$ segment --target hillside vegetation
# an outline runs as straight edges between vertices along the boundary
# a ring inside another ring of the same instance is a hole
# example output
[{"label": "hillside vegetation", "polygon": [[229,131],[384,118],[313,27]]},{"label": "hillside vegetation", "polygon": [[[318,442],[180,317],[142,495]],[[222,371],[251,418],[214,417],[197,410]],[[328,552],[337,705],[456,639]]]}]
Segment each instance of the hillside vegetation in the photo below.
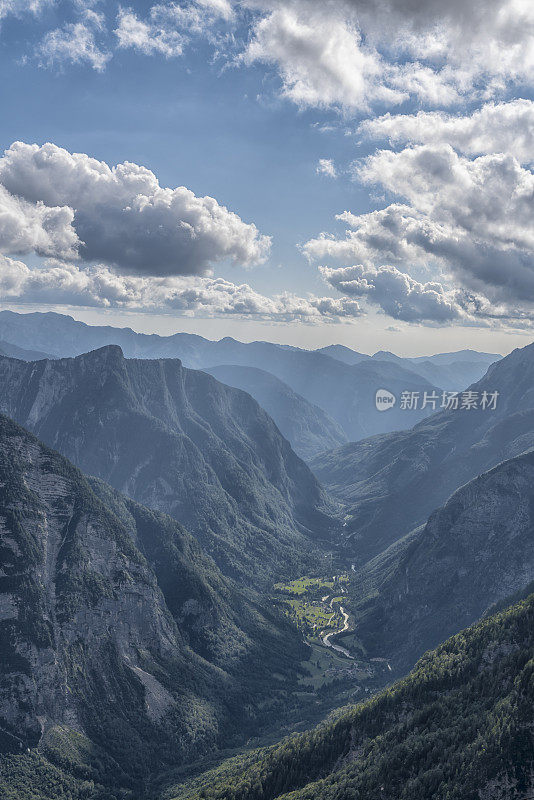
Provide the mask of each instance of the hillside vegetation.
[{"label": "hillside vegetation", "polygon": [[534,787],[534,709],[534,595],[527,600],[464,631],[423,657],[410,675],[376,697],[305,734],[288,738],[277,745],[223,766],[188,785],[165,791],[165,800],[343,800],[375,800],[509,800],[530,797]]}]

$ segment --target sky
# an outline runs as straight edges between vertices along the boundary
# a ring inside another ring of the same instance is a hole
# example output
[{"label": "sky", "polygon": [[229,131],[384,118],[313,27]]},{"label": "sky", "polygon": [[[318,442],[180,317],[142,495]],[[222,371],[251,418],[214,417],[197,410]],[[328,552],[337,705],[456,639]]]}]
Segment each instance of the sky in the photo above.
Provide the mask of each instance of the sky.
[{"label": "sky", "polygon": [[528,0],[449,0],[190,0],[123,4],[107,0],[0,0],[0,306],[20,311],[56,310],[90,323],[119,325],[164,334],[182,330],[214,338],[265,339],[314,348],[338,341],[366,353],[385,348],[406,356],[471,347],[503,353],[532,341],[534,294],[534,5]]}]

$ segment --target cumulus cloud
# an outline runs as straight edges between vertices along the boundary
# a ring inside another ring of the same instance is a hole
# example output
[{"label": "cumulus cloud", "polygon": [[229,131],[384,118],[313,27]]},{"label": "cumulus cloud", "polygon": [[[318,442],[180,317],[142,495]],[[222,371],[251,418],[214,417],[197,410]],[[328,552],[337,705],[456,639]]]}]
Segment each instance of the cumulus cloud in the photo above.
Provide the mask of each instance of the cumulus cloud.
[{"label": "cumulus cloud", "polygon": [[486,104],[470,115],[453,115],[440,112],[427,112],[421,111],[416,114],[398,115],[388,114],[361,122],[358,131],[370,138],[387,140],[393,145],[398,143],[431,144],[445,143],[450,145],[456,150],[470,156],[497,153],[510,153],[522,163],[531,163],[534,159],[534,102],[526,99],[518,99],[508,102]]},{"label": "cumulus cloud", "polygon": [[457,291],[446,291],[440,282],[421,283],[392,266],[382,266],[378,268],[356,265],[351,267],[337,268],[319,267],[326,282],[343,294],[366,299],[372,304],[377,306],[385,313],[395,319],[410,322],[430,321],[444,323],[459,319],[467,316],[468,298]]},{"label": "cumulus cloud", "polygon": [[336,106],[344,108],[367,108],[372,94],[374,99],[396,104],[406,97],[405,93],[385,87],[380,79],[383,68],[378,52],[364,44],[360,32],[354,23],[347,19],[334,7],[322,4],[297,1],[278,5],[256,22],[251,40],[242,56],[242,61],[248,65],[257,61],[275,65],[280,72],[283,95],[300,106]]},{"label": "cumulus cloud", "polygon": [[83,11],[83,20],[75,23],[69,23],[60,28],[48,32],[44,37],[37,50],[37,55],[42,66],[48,66],[69,64],[87,64],[97,71],[102,72],[111,58],[111,53],[100,47],[96,40],[97,34],[103,30],[103,16],[88,8]]},{"label": "cumulus cloud", "polygon": [[60,207],[46,206],[42,203],[30,203],[9,193],[4,187],[0,186],[0,251],[16,254],[35,253],[46,256],[54,255],[69,258],[75,255],[79,241],[73,227],[74,211],[67,206]]},{"label": "cumulus cloud", "polygon": [[365,160],[358,170],[359,179],[368,184],[378,184],[391,193],[407,199],[412,207],[436,222],[451,227],[458,233],[464,232],[475,240],[499,247],[533,250],[534,246],[534,232],[531,224],[534,207],[534,173],[521,166],[513,156],[505,154],[485,155],[472,160],[459,156],[448,144],[415,146],[397,153],[383,150]]},{"label": "cumulus cloud", "polygon": [[334,163],[332,159],[322,158],[320,158],[316,167],[316,173],[332,178],[337,178],[338,176],[336,168]]},{"label": "cumulus cloud", "polygon": [[260,61],[275,66],[282,80],[282,94],[301,106],[339,107],[345,110],[365,109],[377,103],[397,104],[411,96],[426,104],[449,105],[465,97],[493,95],[511,83],[521,83],[530,79],[534,65],[534,7],[529,0],[492,0],[470,3],[403,0],[245,0],[258,14],[251,40],[244,54],[244,62]]},{"label": "cumulus cloud", "polygon": [[[456,287],[447,288],[439,281],[420,282],[393,266],[387,265],[376,268],[356,265],[349,267],[335,268],[319,267],[325,281],[345,296],[362,298],[388,316],[403,322],[442,325],[455,323],[480,326],[512,324],[516,327],[526,328],[532,326],[532,302],[524,306],[508,302],[491,300],[483,294]],[[392,326],[387,330],[397,330]]]},{"label": "cumulus cloud", "polygon": [[[117,46],[169,58],[180,56],[191,38],[202,36],[221,45],[218,26],[235,22],[222,48],[229,60],[235,63],[236,33],[244,35],[237,63],[250,64],[257,62],[271,65],[280,76],[283,95],[300,106],[333,107],[349,112],[367,110],[377,104],[393,106],[413,97],[425,105],[447,106],[465,99],[493,97],[511,84],[517,85],[530,81],[534,65],[534,7],[530,0],[492,0],[468,2],[444,2],[417,0],[239,0],[190,0],[186,2],[156,2],[144,15],[127,6],[120,8],[115,32]],[[98,42],[94,25],[89,18],[48,33],[41,47],[42,64],[62,62],[87,63],[102,70],[111,56]],[[40,9],[54,0],[3,0],[0,15]]]},{"label": "cumulus cloud", "polygon": [[246,284],[238,285],[220,278],[191,278],[179,277],[153,278],[119,275],[107,267],[99,265],[83,268],[64,263],[31,269],[23,262],[0,256],[0,297],[4,300],[21,302],[78,305],[140,310],[167,313],[174,312],[204,316],[220,316],[231,315],[285,321],[296,320],[311,321],[321,319],[333,321],[360,315],[360,307],[355,299],[308,296],[304,298],[286,293],[271,298],[257,292]]},{"label": "cumulus cloud", "polygon": [[368,214],[356,215],[346,212],[338,218],[350,226],[343,239],[324,234],[306,243],[303,250],[310,259],[321,260],[328,258],[361,263],[369,267],[391,263],[408,267],[426,268],[433,263],[458,280],[465,289],[481,292],[495,302],[534,302],[534,232],[532,228],[534,209],[534,175],[509,154],[491,154],[471,160],[459,155],[448,145],[423,145],[404,149],[400,153],[382,150],[365,160],[358,168],[358,175],[364,183],[375,184],[406,200]]},{"label": "cumulus cloud", "polygon": [[244,265],[260,263],[267,257],[271,238],[260,235],[255,225],[246,223],[211,197],[198,197],[185,187],[163,188],[150,170],[129,162],[111,168],[105,163],[83,154],[73,154],[52,144],[40,146],[16,142],[8,149],[0,161],[0,184],[13,196],[28,203],[48,208],[67,207],[74,210],[73,227],[80,241],[79,255],[86,262],[101,261],[115,265],[129,273],[160,275],[182,275],[203,274],[216,262],[227,258]]},{"label": "cumulus cloud", "polygon": [[184,47],[193,35],[206,35],[217,20],[229,21],[233,15],[233,9],[228,0],[198,0],[188,5],[174,3],[154,5],[149,11],[147,17],[143,20],[130,8],[123,8],[119,10],[118,25],[115,32],[120,48],[132,48],[146,55],[159,54],[167,58],[176,57],[182,55]]}]

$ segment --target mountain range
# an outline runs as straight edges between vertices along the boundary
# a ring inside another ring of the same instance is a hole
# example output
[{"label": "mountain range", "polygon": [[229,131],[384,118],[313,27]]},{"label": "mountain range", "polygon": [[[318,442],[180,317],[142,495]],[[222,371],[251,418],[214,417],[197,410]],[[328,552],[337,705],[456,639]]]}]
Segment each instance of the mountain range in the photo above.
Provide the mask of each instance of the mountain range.
[{"label": "mountain range", "polygon": [[178,359],[147,360],[125,359],[118,346],[108,346],[76,358],[25,362],[0,356],[0,410],[37,435],[46,444],[58,450],[87,474],[98,477],[138,502],[173,516],[193,533],[226,575],[258,584],[313,564],[316,543],[329,540],[338,523],[330,515],[333,507],[308,467],[298,458],[264,410],[247,393],[223,385],[205,372],[185,369]]},{"label": "mountain range", "polygon": [[[532,635],[534,564],[534,344],[501,358],[468,350],[406,360],[384,351],[368,356],[338,345],[311,351],[267,343],[214,342],[191,336],[151,337],[120,329],[88,327],[60,315],[16,315],[0,312],[0,330],[0,598],[0,795],[8,800],[338,800],[378,797],[396,800],[518,800],[533,794]],[[303,635],[299,594],[309,575],[333,584],[340,596],[318,593],[306,612],[323,614],[325,604],[345,622],[336,639],[329,686],[313,684],[328,637]],[[376,389],[436,393],[473,374],[477,380],[447,409],[409,415],[399,406],[380,412],[374,402]],[[274,740],[287,730],[303,729],[338,697],[350,698],[397,678],[387,690],[353,708],[337,711],[317,729],[251,752],[246,741]],[[295,611],[289,620],[271,593],[281,583]],[[374,662],[383,683],[364,684]],[[77,355],[76,348],[102,338],[101,347]],[[214,760],[229,752],[235,756],[210,770]],[[61,345],[74,352],[61,358]]]},{"label": "mountain range", "polygon": [[[463,389],[471,382],[482,377],[488,368],[500,356],[466,351],[456,354],[429,357],[421,366],[417,359],[402,359],[392,354],[377,354],[372,358],[340,346],[313,351],[266,342],[242,343],[228,337],[215,342],[196,335],[180,333],[165,337],[137,333],[127,328],[121,329],[108,326],[89,326],[70,317],[53,313],[19,314],[3,310],[0,314],[0,339],[16,343],[18,347],[49,352],[55,357],[73,357],[109,344],[119,345],[127,358],[179,358],[187,368],[206,369],[224,366],[259,367],[287,385],[291,390],[327,414],[342,430],[346,440],[354,441],[379,433],[409,428],[432,411],[428,408],[400,409],[400,397],[403,391],[422,394],[442,389]],[[376,409],[375,396],[378,389],[386,389],[399,397],[399,402],[385,413]],[[262,380],[255,381],[249,377],[247,390],[259,400],[266,394]],[[312,430],[317,426],[316,411],[304,425]],[[331,434],[328,427],[319,436],[328,438]],[[284,412],[276,422],[284,425]],[[293,444],[299,449],[297,439]],[[347,360],[347,353],[354,355]]]}]

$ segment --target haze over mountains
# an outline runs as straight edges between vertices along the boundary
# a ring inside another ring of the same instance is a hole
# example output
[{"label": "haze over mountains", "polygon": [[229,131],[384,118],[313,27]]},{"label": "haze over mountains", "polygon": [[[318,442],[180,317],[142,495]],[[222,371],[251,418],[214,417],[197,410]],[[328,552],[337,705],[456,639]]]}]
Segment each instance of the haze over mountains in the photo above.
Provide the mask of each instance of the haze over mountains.
[{"label": "haze over mountains", "polygon": [[[214,342],[195,335],[180,333],[166,337],[136,333],[130,329],[90,326],[63,315],[48,313],[18,314],[3,310],[0,314],[0,337],[23,348],[43,350],[57,357],[75,356],[109,344],[118,344],[127,358],[179,358],[186,367],[197,369],[234,366],[260,368],[286,384],[288,389],[277,385],[277,396],[285,395],[285,402],[270,403],[276,413],[273,417],[281,429],[288,429],[288,417],[292,417],[290,390],[322,410],[330,420],[318,419],[314,410],[304,424],[314,438],[328,441],[332,435],[331,420],[338,425],[347,441],[355,441],[376,434],[410,427],[430,413],[432,408],[400,409],[400,401],[386,413],[377,410],[375,400],[377,390],[386,389],[400,398],[403,392],[430,393],[444,389],[461,389],[483,376],[487,367],[500,356],[465,352],[458,357],[449,354],[445,362],[438,355],[436,362],[426,359],[420,364],[414,359],[401,359],[392,355],[377,354],[372,358],[338,346],[311,351],[264,342],[242,343],[230,338]],[[260,403],[266,396],[265,378],[248,374],[247,389]],[[309,446],[300,442],[297,430],[294,445],[302,454],[309,452]],[[353,355],[351,362],[337,356],[348,353]]]},{"label": "haze over mountains", "polygon": [[400,357],[388,351],[379,351],[370,356],[355,351],[343,345],[331,345],[321,348],[317,352],[323,353],[351,366],[372,359],[376,361],[395,363],[400,365],[422,377],[442,389],[457,391],[467,388],[470,384],[480,379],[490,365],[503,357],[497,354],[483,353],[468,349],[456,352],[416,357]]},{"label": "haze over mountains", "polygon": [[257,368],[228,365],[223,365],[205,370],[224,384],[244,390],[254,397],[258,402],[276,422],[282,434],[290,441],[295,452],[304,460],[308,460],[322,452],[346,442],[346,435],[339,425],[320,408],[312,404],[292,390],[289,386],[268,372]]}]

